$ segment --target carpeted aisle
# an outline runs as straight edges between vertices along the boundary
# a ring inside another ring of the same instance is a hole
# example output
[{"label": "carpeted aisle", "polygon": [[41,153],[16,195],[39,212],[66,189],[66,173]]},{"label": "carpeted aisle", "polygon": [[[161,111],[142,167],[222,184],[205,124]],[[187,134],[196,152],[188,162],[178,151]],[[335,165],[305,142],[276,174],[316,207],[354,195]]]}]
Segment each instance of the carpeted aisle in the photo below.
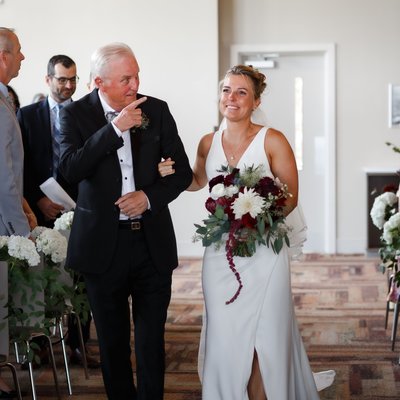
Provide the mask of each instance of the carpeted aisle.
[{"label": "carpeted aisle", "polygon": [[[379,271],[377,258],[358,255],[334,256],[307,254],[301,261],[294,262],[292,266],[292,285],[297,317],[313,370],[334,369],[338,373],[334,385],[320,393],[322,400],[377,400],[381,399],[394,400],[400,399],[400,368],[398,361],[400,350],[400,326],[398,337],[399,342],[395,352],[391,352],[390,335],[393,315],[391,313],[388,330],[384,330],[384,322],[387,286],[386,277]],[[166,342],[167,364],[165,400],[201,400],[201,391],[197,371],[197,354],[202,312],[201,271],[201,259],[182,259],[173,279],[173,295],[166,328]],[[82,368],[73,366],[71,370],[73,396],[68,397],[61,365],[61,357],[58,351],[60,381],[64,398],[84,400],[105,400],[100,371],[90,371],[90,379],[86,381]],[[43,368],[35,373],[37,377],[37,392],[39,399],[56,399],[50,369]],[[26,372],[20,371],[23,389],[29,392],[29,385]],[[96,352],[95,332],[92,346]]]}]

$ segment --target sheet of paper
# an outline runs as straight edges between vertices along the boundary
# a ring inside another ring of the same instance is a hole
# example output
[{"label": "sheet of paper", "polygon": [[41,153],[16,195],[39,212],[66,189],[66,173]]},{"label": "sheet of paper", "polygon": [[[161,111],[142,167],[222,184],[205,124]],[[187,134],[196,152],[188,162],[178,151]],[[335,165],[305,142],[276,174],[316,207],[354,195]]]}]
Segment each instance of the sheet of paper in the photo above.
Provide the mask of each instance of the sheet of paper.
[{"label": "sheet of paper", "polygon": [[61,205],[65,207],[65,212],[75,208],[76,204],[73,200],[67,193],[53,177],[50,177],[44,182],[40,186],[40,188],[47,197],[54,202]]}]

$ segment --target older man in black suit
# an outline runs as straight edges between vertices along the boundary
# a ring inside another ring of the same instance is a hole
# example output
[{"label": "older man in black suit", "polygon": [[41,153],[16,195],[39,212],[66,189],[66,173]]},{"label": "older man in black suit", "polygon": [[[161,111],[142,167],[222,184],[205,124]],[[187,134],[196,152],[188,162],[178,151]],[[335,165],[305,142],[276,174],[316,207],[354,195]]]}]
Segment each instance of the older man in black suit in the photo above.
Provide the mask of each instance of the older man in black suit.
[{"label": "older man in black suit", "polygon": [[[92,56],[91,70],[98,89],[63,109],[61,113],[61,171],[72,184],[79,183],[78,196],[67,256],[67,266],[83,272],[98,334],[103,376],[108,398],[113,400],[136,399],[162,400],[163,396],[165,360],[164,329],[171,292],[172,271],[178,264],[175,236],[168,206],[191,182],[192,172],[173,118],[166,103],[158,99],[139,94],[139,66],[131,49],[121,42],[100,47]],[[134,385],[131,362],[129,297],[132,296],[132,315],[135,331],[135,349],[137,373],[137,389]],[[164,178],[158,175],[158,164],[163,157],[175,160],[175,174]],[[110,122],[113,114],[118,116]]]}]

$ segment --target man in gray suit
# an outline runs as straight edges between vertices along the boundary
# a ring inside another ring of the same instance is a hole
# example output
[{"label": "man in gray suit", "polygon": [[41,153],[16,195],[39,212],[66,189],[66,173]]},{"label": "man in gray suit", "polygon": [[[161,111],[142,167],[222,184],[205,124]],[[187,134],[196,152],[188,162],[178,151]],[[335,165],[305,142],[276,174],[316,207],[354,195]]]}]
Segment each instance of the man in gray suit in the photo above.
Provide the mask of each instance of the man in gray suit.
[{"label": "man in gray suit", "polygon": [[[23,209],[23,146],[21,133],[14,109],[8,98],[8,91],[6,86],[12,78],[17,76],[24,56],[21,52],[21,48],[18,38],[12,30],[0,26],[0,183],[0,235],[8,236],[14,234],[29,237],[30,229],[28,221]],[[4,262],[0,267],[0,300],[0,314],[4,309],[4,301],[7,291],[7,269]],[[16,397],[16,392],[11,390],[7,383],[0,378],[0,398],[11,398]],[[0,349],[8,351],[8,331],[3,329],[0,338]],[[0,315],[2,320],[4,315]]]},{"label": "man in gray suit", "polygon": [[24,236],[28,236],[30,232],[28,221],[23,209],[23,146],[20,128],[13,108],[8,99],[8,92],[6,86],[12,78],[17,76],[21,65],[21,61],[25,58],[21,51],[21,47],[17,36],[12,30],[0,27],[0,181],[2,182],[0,186],[0,235],[10,235],[14,234]]}]

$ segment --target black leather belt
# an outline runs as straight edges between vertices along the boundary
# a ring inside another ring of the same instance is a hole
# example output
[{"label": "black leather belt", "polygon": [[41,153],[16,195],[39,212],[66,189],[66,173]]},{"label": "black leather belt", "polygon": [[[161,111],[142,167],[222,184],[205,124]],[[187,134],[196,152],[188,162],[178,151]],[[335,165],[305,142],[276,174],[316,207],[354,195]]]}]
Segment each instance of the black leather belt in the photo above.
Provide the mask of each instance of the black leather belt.
[{"label": "black leather belt", "polygon": [[128,230],[137,231],[142,229],[142,224],[140,220],[120,220],[119,223],[119,229],[124,229]]}]

